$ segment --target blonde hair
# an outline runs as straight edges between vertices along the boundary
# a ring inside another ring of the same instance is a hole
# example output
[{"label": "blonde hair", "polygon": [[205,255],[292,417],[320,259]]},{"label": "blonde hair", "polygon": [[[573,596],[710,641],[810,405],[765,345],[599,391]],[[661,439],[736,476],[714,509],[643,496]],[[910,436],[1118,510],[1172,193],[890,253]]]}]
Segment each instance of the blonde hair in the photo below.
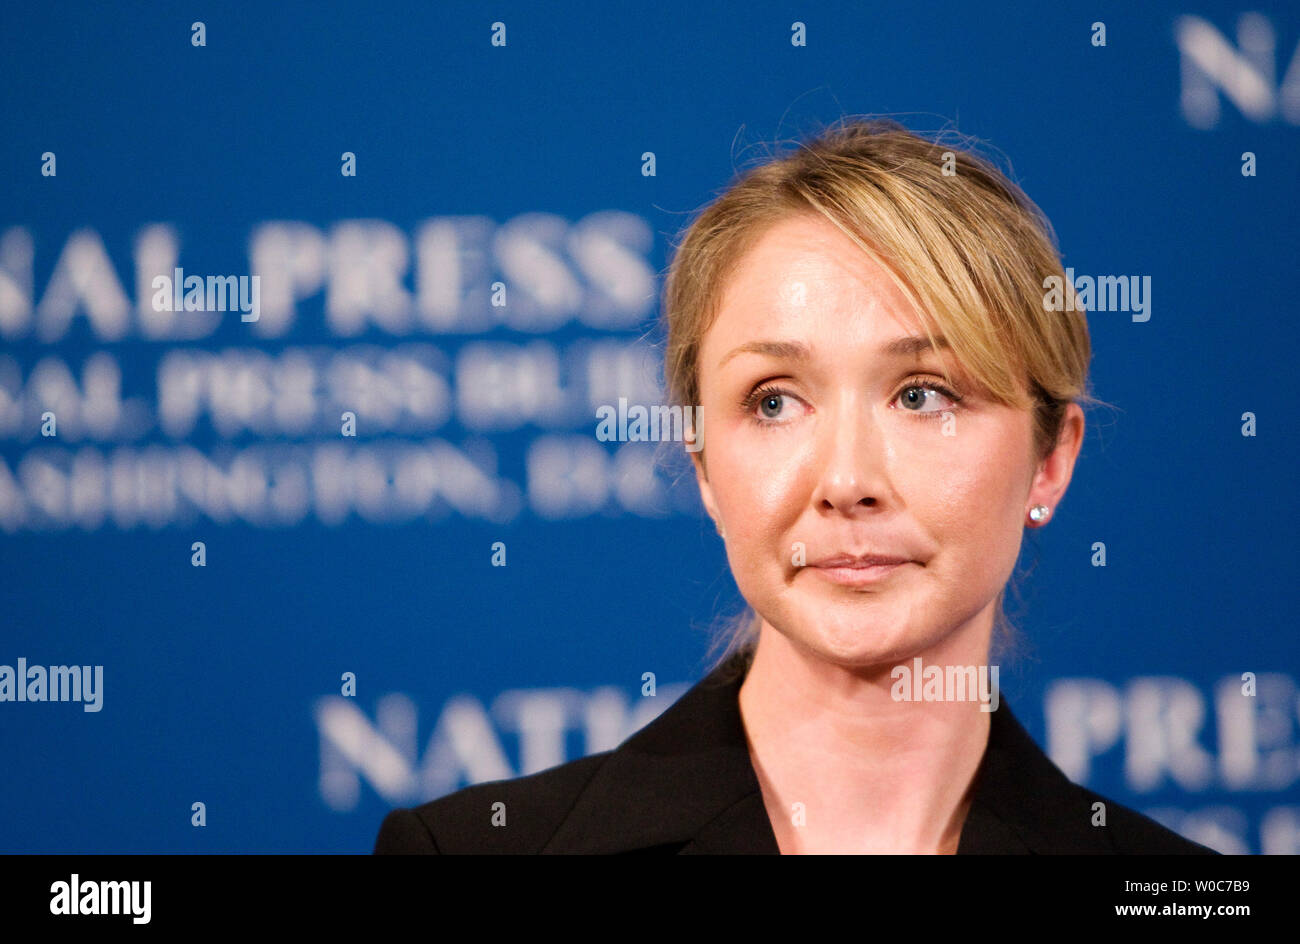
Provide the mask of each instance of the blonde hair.
[{"label": "blonde hair", "polygon": [[[663,291],[664,381],[669,404],[685,407],[700,404],[699,354],[703,338],[716,317],[727,279],[748,250],[775,224],[797,215],[818,214],[835,225],[886,271],[915,308],[932,347],[938,335],[946,339],[956,360],[993,402],[1033,411],[1033,451],[1039,461],[1053,450],[1069,403],[1102,403],[1089,395],[1087,374],[1091,351],[1087,322],[1063,270],[1054,230],[1042,211],[990,161],[962,147],[927,139],[889,118],[845,117],[785,155],[778,153],[743,171],[685,228],[673,255]],[[714,642],[727,644],[715,666],[736,655],[751,657],[761,619],[749,608]],[[1045,279],[1057,275],[1066,302],[1064,311],[1045,310]],[[1012,632],[1003,610],[1003,591],[998,597],[995,641]]]}]

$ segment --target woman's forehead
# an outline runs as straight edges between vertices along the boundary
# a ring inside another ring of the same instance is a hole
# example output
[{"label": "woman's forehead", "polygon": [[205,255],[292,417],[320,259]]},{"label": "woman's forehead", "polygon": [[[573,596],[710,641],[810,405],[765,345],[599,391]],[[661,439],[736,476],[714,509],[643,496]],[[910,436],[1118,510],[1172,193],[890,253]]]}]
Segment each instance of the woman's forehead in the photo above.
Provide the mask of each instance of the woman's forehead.
[{"label": "woman's forehead", "polygon": [[[723,306],[704,337],[700,350],[709,366],[720,368],[743,353],[783,359],[807,361],[847,353],[868,354],[887,359],[920,359],[931,352],[931,344],[913,310],[895,301],[871,294],[829,299],[815,295],[801,301],[784,298],[746,301],[745,295],[733,296],[730,304]],[[936,336],[936,345],[941,351],[947,347],[944,339]],[[802,291],[797,284],[785,287],[795,293]]]},{"label": "woman's forehead", "polygon": [[885,295],[892,301],[906,302],[889,271],[828,220],[801,216],[775,223],[740,257],[724,289],[723,306],[729,301],[729,296],[742,296],[749,302],[756,296],[791,305],[805,304],[810,297],[847,295],[871,298]]},{"label": "woman's forehead", "polygon": [[921,328],[916,308],[888,270],[828,222],[800,218],[775,225],[740,259],[722,288],[716,315],[706,334],[750,333],[760,328],[770,330],[813,328],[822,333],[836,326],[851,330],[913,331]]}]

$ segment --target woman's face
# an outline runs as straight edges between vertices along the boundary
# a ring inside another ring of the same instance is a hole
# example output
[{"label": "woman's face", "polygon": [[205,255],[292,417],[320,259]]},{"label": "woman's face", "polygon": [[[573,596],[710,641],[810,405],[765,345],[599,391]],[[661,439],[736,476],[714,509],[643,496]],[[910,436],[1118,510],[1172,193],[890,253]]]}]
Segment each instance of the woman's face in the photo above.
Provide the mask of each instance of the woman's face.
[{"label": "woman's face", "polygon": [[[1073,404],[1064,442],[1044,465],[1032,460],[1032,415],[982,399],[948,354],[946,362],[930,351],[911,305],[886,274],[832,224],[818,217],[797,217],[773,226],[741,261],[729,281],[716,320],[703,339],[699,364],[703,451],[694,455],[703,503],[724,532],[729,563],[741,593],[770,626],[830,662],[861,667],[894,664],[939,644],[957,632],[985,633],[991,628],[996,601],[1016,562],[1028,508],[1040,502],[1054,509],[1066,488],[1082,434],[1082,412]],[[816,565],[838,555],[895,555],[907,563],[856,572]],[[948,388],[939,369],[946,363],[957,383]],[[904,340],[920,336],[919,348]]]}]

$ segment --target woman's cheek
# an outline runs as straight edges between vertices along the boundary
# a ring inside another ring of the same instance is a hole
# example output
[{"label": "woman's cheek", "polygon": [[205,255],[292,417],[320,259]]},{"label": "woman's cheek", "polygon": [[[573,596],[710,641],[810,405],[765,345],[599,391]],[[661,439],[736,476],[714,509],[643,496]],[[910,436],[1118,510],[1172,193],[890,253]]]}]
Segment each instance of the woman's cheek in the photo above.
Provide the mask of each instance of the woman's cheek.
[{"label": "woman's cheek", "polygon": [[812,465],[806,438],[791,430],[769,431],[755,429],[739,431],[725,449],[725,479],[716,484],[739,496],[743,495],[744,507],[737,510],[742,514],[762,513],[773,515],[787,508]]},{"label": "woman's cheek", "polygon": [[1003,474],[990,462],[978,476],[966,474],[954,476],[946,481],[947,488],[918,503],[925,507],[916,514],[951,564],[968,579],[978,577],[977,583],[1000,580],[1009,575],[1019,551],[1020,532],[1019,505],[1010,482],[1013,476]]}]

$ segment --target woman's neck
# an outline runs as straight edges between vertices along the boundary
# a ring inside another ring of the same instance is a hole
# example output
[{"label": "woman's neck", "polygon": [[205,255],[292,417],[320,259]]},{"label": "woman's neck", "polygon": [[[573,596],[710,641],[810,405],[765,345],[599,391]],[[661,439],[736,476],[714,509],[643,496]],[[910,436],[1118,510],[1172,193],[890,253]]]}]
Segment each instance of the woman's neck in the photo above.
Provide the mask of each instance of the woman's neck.
[{"label": "woman's neck", "polygon": [[[900,700],[901,673],[890,674],[894,665],[851,669],[828,662],[788,639],[765,622],[739,697],[751,758],[778,844],[783,853],[955,853],[970,804],[971,786],[987,745],[991,717],[977,700]],[[950,634],[939,645],[896,662],[913,674],[917,655],[923,667],[972,666],[979,673],[987,661],[989,632],[972,628]],[[902,696],[921,691],[909,682]]]}]

